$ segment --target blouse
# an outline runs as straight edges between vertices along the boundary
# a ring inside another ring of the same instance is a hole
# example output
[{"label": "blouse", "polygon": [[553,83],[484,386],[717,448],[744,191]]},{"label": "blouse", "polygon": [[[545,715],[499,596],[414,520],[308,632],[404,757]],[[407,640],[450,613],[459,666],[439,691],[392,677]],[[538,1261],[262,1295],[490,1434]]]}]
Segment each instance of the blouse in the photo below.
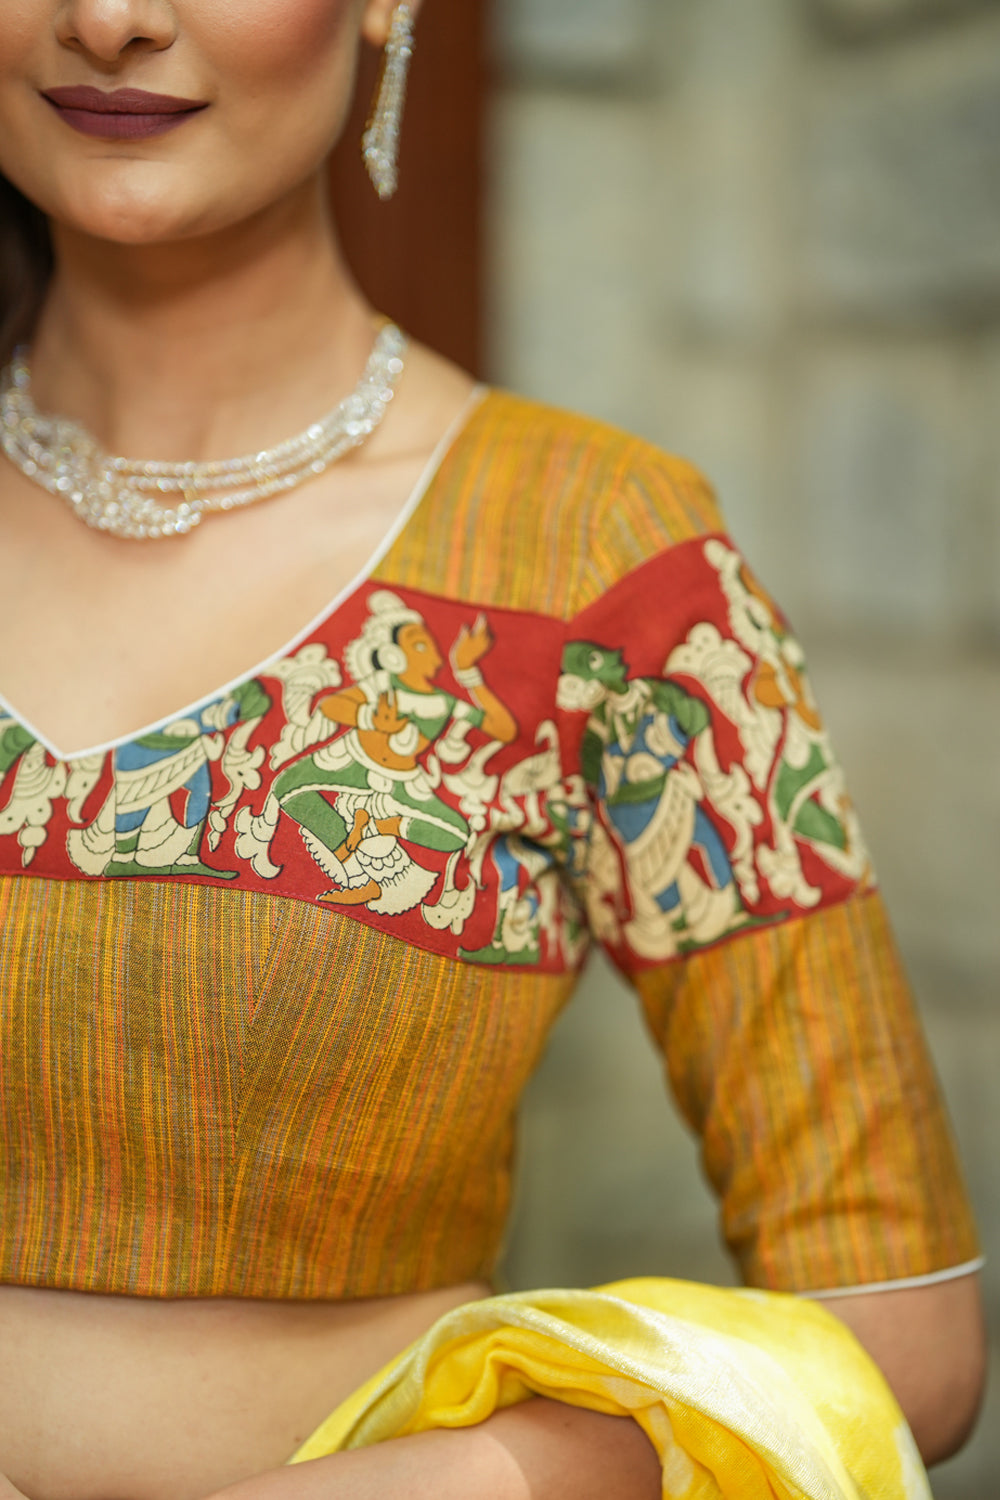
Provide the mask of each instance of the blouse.
[{"label": "blouse", "polygon": [[750,1284],[780,1290],[831,1289],[936,1275],[969,1265],[978,1246],[942,1102],[854,812],[788,623],[728,536],[707,483],[692,466],[598,423],[491,390],[445,448],[365,574],[272,658],[180,712],[114,743],[66,755],[0,700],[0,1282],[143,1295],[338,1299],[411,1292],[491,1275],[507,1218],[517,1101],[596,941],[636,989],[721,1205],[724,1235]]}]

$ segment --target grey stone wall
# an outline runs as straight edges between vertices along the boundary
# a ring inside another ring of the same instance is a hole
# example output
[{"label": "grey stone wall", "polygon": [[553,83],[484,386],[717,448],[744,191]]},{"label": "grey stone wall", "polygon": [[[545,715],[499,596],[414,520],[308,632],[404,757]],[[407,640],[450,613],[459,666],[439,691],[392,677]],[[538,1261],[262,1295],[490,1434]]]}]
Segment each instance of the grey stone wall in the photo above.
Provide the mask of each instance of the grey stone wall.
[{"label": "grey stone wall", "polygon": [[[1000,6],[992,0],[498,0],[497,29],[502,85],[496,135],[493,337],[495,378],[526,392],[618,422],[700,462],[720,488],[734,532],[795,621],[863,815],[943,1077],[992,1261],[985,1272],[995,1337],[1000,1323],[1000,1196],[994,1149],[1000,1134],[1000,923]],[[506,1267],[512,1284],[586,1283],[645,1271],[730,1280],[693,1144],[671,1111],[631,996],[604,967],[597,967],[561,1026],[526,1107],[520,1202]],[[938,1500],[985,1500],[1000,1484],[999,1382],[988,1414],[967,1453],[934,1474]]]}]

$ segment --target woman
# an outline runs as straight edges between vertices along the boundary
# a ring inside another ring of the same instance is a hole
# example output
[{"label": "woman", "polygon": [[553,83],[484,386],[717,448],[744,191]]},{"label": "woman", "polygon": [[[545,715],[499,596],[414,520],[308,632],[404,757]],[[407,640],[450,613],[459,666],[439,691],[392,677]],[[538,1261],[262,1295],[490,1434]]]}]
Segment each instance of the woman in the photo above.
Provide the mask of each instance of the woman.
[{"label": "woman", "polygon": [[[954,1450],[973,1421],[983,1368],[974,1237],[933,1083],[884,929],[860,838],[791,636],[725,536],[700,475],[620,434],[474,386],[464,373],[380,327],[342,266],[324,192],[325,163],[348,109],[358,38],[389,47],[384,115],[368,155],[379,191],[391,188],[394,99],[408,51],[406,8],[372,0],[6,0],[0,20],[0,169],[6,179],[7,343],[28,342],[29,363],[7,377],[0,496],[4,591],[0,717],[0,1119],[0,1465],[4,1489],[37,1500],[190,1500],[212,1494],[594,1497],[763,1492],[709,1486],[708,1439],[675,1392],[628,1421],[621,1349],[630,1349],[631,1390],[658,1390],[669,1339],[703,1359],[709,1387],[754,1377],[761,1400],[787,1404],[828,1364],[867,1380],[832,1316],[789,1299],[735,1302],[637,1284],[624,1295],[485,1303],[506,1205],[512,1110],[587,946],[584,921],[635,980],[720,1189],[729,1239],[758,1287],[853,1291],[832,1304],[882,1366],[929,1461]],[[607,1352],[585,1395],[549,1364],[557,1323],[576,1362]],[[742,1473],[753,1433],[712,1427]],[[779,1428],[758,1472],[792,1475]],[[811,1473],[842,1463],[817,1427]],[[88,438],[49,429],[32,411],[71,418]],[[460,1346],[480,1373],[457,1402]],[[231,471],[196,467],[231,453],[260,457]],[[236,494],[249,503],[203,518],[201,503]],[[417,1339],[418,1358],[377,1373]],[[508,1373],[489,1396],[495,1354]]]}]

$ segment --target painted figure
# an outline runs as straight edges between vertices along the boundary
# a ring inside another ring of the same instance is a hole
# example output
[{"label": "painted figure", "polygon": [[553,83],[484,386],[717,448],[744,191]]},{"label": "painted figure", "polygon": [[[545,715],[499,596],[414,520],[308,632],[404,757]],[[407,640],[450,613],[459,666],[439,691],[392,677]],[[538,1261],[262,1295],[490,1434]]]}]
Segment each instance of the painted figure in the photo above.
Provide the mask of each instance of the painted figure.
[{"label": "painted figure", "polygon": [[68,854],[78,869],[88,875],[121,876],[186,874],[235,879],[237,871],[222,871],[202,861],[202,846],[213,804],[211,764],[225,755],[225,731],[236,725],[257,722],[268,710],[272,701],[259,682],[253,678],[220,698],[163,727],[116,748],[112,754],[113,785],[97,819],[84,828],[71,830],[67,843]]},{"label": "painted figure", "polygon": [[[631,678],[622,652],[589,642],[574,642],[565,649],[559,692],[561,707],[589,711],[581,754],[583,776],[604,804],[608,819],[623,849],[628,875],[630,912],[624,927],[629,940],[650,956],[663,956],[711,942],[744,920],[740,895],[725,843],[704,801],[704,790],[696,771],[685,757],[689,745],[711,725],[707,707],[673,680],[649,677]],[[606,899],[621,901],[620,876],[613,850],[598,837],[593,843]]]},{"label": "painted figure", "polygon": [[421,759],[432,746],[450,763],[464,757],[466,734],[474,728],[503,745],[513,741],[518,729],[510,713],[485,682],[478,664],[493,646],[493,636],[481,615],[472,627],[463,626],[451,649],[451,663],[458,682],[467,688],[472,702],[463,700],[434,685],[445,658],[422,616],[387,589],[370,596],[368,617],[358,638],[346,648],[343,661],[354,684],[321,700],[320,709],[343,733],[282,771],[274,786],[282,811],[294,819],[313,858],[336,883],[321,899],[333,905],[360,907],[391,915],[412,909],[427,896],[438,877],[411,857],[410,846],[451,854],[466,847],[471,831],[464,815],[436,794],[437,782]]}]

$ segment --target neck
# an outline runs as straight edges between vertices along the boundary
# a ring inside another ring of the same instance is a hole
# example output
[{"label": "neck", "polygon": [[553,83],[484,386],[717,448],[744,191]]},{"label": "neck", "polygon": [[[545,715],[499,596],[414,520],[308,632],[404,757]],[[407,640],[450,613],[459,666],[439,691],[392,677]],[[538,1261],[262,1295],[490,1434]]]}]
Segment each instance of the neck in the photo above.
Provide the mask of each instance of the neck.
[{"label": "neck", "polygon": [[417,668],[408,668],[400,674],[398,679],[401,684],[413,691],[423,693],[430,693],[436,691],[433,678],[436,674],[421,673]]},{"label": "neck", "polygon": [[342,263],[321,180],[317,178],[261,215],[210,238],[156,246],[131,246],[93,240],[57,225],[52,228],[57,268],[32,348],[33,395],[39,408],[79,420],[108,452],[172,461],[227,457],[281,441],[330,409],[358,380],[375,336],[372,316]]}]

